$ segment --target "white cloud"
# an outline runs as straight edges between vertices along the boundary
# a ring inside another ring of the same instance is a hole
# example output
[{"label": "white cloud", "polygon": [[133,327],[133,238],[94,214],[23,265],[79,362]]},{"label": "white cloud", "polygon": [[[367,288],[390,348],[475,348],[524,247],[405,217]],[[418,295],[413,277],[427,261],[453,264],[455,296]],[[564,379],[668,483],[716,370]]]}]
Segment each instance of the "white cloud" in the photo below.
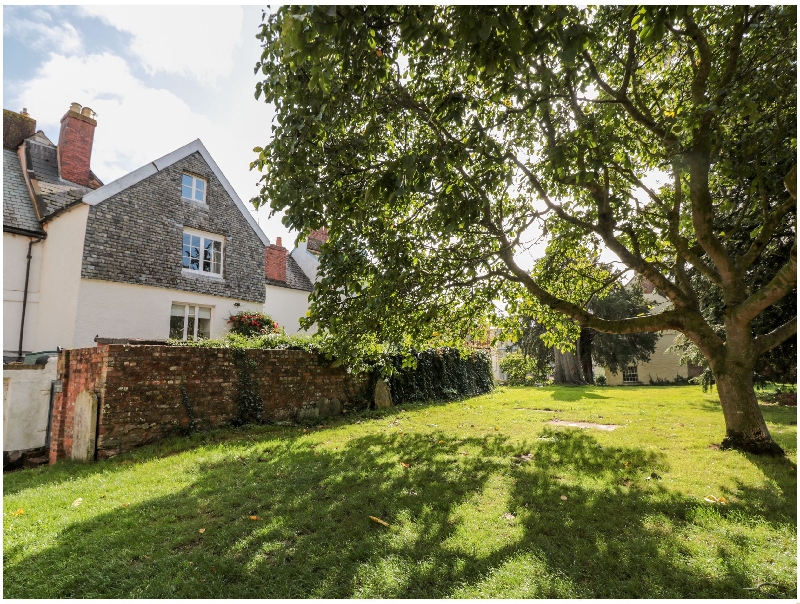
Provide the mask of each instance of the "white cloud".
[{"label": "white cloud", "polygon": [[130,49],[140,60],[147,73],[151,75],[161,72],[179,74],[205,82],[213,82],[219,77],[228,74],[234,67],[233,55],[235,47],[241,43],[242,7],[226,6],[87,6],[82,9],[84,13],[101,19],[110,25],[133,36]]},{"label": "white cloud", "polygon": [[66,22],[60,25],[49,25],[44,23],[52,21],[52,16],[44,10],[37,10],[33,13],[37,21],[14,17],[5,18],[3,26],[4,36],[18,38],[25,41],[25,44],[33,49],[41,51],[51,51],[63,54],[79,54],[83,52],[83,43],[80,33],[70,24]]},{"label": "white cloud", "polygon": [[150,88],[133,76],[124,60],[111,54],[98,54],[77,58],[71,58],[53,54],[37,71],[32,79],[22,84],[16,103],[27,107],[32,117],[37,120],[38,126],[57,138],[60,120],[72,101],[91,107],[97,114],[98,125],[95,134],[92,158],[92,170],[105,182],[109,182],[199,137],[208,145],[209,139],[217,141],[222,134],[214,123],[206,117],[193,112],[187,104],[167,90]]}]

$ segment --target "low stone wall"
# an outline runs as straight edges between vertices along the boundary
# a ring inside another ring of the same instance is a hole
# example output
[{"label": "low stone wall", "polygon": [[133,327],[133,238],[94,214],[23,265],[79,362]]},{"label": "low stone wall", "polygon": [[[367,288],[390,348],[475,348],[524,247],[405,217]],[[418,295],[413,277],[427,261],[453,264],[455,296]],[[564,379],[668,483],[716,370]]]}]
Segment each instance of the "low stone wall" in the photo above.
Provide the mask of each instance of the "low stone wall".
[{"label": "low stone wall", "polygon": [[102,459],[160,439],[179,430],[208,428],[234,422],[241,415],[237,401],[262,399],[261,413],[264,419],[285,420],[341,411],[341,404],[331,403],[332,398],[342,403],[364,392],[367,386],[366,376],[353,376],[327,362],[317,354],[292,350],[248,350],[241,353],[226,349],[158,346],[112,345],[97,349],[80,349],[64,351],[59,359],[58,376],[62,381],[62,392],[55,395],[53,428],[51,434],[50,462],[73,457],[75,401],[81,392],[88,390],[97,396],[97,457]]}]

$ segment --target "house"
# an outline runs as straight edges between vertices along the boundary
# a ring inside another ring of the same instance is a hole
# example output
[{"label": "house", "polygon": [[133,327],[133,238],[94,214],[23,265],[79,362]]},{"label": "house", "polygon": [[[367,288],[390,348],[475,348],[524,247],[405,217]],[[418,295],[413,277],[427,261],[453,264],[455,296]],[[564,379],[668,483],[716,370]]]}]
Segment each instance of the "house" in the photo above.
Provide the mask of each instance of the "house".
[{"label": "house", "polygon": [[291,253],[292,257],[311,282],[316,282],[319,263],[320,248],[328,239],[327,227],[323,227],[310,233],[304,242],[300,242],[296,248]]},{"label": "house", "polygon": [[[655,352],[651,356],[649,362],[630,366],[615,375],[605,367],[605,374],[608,385],[632,385],[663,381],[673,382],[677,379],[686,379],[698,376],[703,369],[693,365],[681,365],[679,356],[666,351],[673,343],[677,332],[672,330],[660,332]],[[650,313],[657,314],[667,309],[671,304],[668,299],[659,293],[649,281],[644,278],[641,282],[645,299],[653,305]]]},{"label": "house", "polygon": [[214,338],[226,333],[229,316],[243,310],[267,312],[291,334],[299,330],[298,319],[306,314],[311,281],[281,243],[271,244],[200,140],[194,141],[110,183],[103,183],[90,169],[92,146],[97,121],[92,109],[73,103],[62,119],[58,144],[48,139],[28,114],[4,110],[3,162],[4,252],[4,360],[15,360],[27,352],[96,346],[97,340],[118,339]]}]

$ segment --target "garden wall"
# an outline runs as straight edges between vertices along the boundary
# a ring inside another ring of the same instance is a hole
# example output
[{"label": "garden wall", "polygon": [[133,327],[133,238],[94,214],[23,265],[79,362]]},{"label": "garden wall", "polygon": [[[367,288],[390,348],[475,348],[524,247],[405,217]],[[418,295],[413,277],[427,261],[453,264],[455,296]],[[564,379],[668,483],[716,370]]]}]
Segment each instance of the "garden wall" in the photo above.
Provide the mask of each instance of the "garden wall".
[{"label": "garden wall", "polygon": [[239,402],[260,396],[263,401],[262,418],[277,420],[292,419],[316,409],[329,409],[340,412],[341,406],[327,402],[335,398],[341,403],[365,392],[368,384],[366,376],[352,376],[314,353],[295,350],[250,350],[239,352],[228,349],[112,344],[105,347],[67,350],[59,356],[58,368],[61,390],[55,396],[51,435],[50,462],[73,457],[75,403],[80,392],[89,391],[97,396],[96,443],[98,459],[106,458],[187,429],[205,429],[234,422],[240,415]]}]

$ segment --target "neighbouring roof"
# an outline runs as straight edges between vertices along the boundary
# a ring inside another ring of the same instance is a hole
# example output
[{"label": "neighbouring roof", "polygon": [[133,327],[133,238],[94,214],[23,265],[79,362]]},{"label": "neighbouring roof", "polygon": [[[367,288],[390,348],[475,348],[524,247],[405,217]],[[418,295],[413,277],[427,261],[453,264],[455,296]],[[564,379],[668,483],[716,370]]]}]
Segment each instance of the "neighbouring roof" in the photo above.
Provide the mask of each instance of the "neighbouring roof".
[{"label": "neighbouring roof", "polygon": [[307,250],[317,256],[321,247],[328,239],[327,227],[323,227],[313,231],[307,236]]},{"label": "neighbouring roof", "polygon": [[38,184],[44,204],[44,216],[47,217],[81,201],[84,195],[92,191],[91,188],[82,186],[63,179],[59,176],[57,153],[57,148],[49,142],[41,142],[37,135],[25,140],[25,150],[30,162],[29,166]]},{"label": "neighbouring roof", "polygon": [[83,201],[93,206],[130,187],[196,152],[204,159],[242,214],[264,245],[270,245],[269,240],[245,206],[227,179],[200,140],[196,139],[184,146],[132,172],[85,195]]},{"label": "neighbouring roof", "polygon": [[37,218],[24,178],[19,158],[15,152],[3,148],[3,223],[4,229],[9,228],[23,230],[38,234],[45,234]]},{"label": "neighbouring roof", "polygon": [[285,282],[265,277],[266,283],[269,285],[305,291],[313,291],[313,285],[297,263],[288,253],[286,259],[286,280]]}]

